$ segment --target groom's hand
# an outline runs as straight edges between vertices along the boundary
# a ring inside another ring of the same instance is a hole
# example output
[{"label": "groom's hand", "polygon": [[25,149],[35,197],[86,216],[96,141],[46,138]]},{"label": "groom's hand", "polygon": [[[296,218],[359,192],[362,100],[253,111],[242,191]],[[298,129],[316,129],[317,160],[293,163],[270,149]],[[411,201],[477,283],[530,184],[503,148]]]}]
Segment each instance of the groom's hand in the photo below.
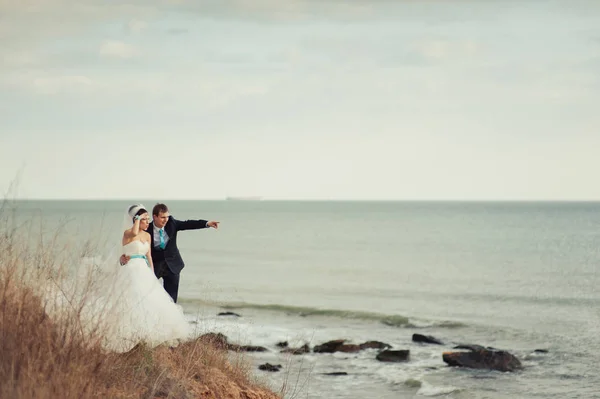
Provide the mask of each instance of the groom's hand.
[{"label": "groom's hand", "polygon": [[130,259],[130,257],[125,255],[121,255],[120,259],[120,263],[122,266],[128,263]]},{"label": "groom's hand", "polygon": [[207,221],[207,226],[210,227],[217,229],[218,229],[218,225],[220,222],[213,221],[209,221],[208,223]]}]

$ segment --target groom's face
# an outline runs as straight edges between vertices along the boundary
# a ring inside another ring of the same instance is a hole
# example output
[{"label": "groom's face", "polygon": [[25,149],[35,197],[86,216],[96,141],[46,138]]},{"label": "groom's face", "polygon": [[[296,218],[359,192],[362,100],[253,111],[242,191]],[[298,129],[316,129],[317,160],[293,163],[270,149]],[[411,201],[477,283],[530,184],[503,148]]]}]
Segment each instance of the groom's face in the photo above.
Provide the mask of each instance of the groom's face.
[{"label": "groom's face", "polygon": [[153,221],[155,226],[159,228],[163,228],[166,224],[170,215],[169,212],[161,212],[157,215],[153,215]]}]

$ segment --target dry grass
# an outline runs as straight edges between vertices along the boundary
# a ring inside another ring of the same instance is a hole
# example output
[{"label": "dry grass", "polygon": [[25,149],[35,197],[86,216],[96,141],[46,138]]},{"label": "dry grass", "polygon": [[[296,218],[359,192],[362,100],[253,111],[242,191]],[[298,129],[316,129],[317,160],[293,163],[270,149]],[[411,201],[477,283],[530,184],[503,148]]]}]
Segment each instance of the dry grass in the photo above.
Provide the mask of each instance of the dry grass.
[{"label": "dry grass", "polygon": [[227,352],[204,336],[174,347],[164,346],[149,348],[142,343],[127,353],[106,352],[101,346],[102,331],[98,329],[84,331],[77,316],[82,307],[73,302],[71,316],[58,320],[50,317],[45,308],[41,293],[47,284],[51,284],[60,277],[58,263],[64,262],[53,246],[41,242],[35,245],[23,238],[4,210],[0,210],[0,398],[170,398],[214,398],[275,399],[279,396],[252,381],[250,369],[242,357]]}]

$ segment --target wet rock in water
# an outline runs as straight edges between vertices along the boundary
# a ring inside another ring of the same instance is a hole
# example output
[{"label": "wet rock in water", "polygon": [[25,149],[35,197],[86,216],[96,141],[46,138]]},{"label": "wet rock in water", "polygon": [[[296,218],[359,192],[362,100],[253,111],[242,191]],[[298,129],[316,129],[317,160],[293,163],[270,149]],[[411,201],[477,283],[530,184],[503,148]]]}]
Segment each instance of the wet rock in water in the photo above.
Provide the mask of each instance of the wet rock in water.
[{"label": "wet rock in water", "polygon": [[368,341],[364,343],[359,345],[353,344],[346,344],[344,339],[339,339],[326,342],[313,348],[313,352],[318,353],[333,353],[338,352],[351,353],[355,353],[365,349],[371,348],[380,349],[391,348],[391,345],[382,342],[376,341]]},{"label": "wet rock in water", "polygon": [[298,355],[308,353],[310,352],[310,348],[308,344],[304,344],[304,345],[298,348],[286,348],[280,351],[280,353],[289,353],[294,355]]},{"label": "wet rock in water", "polygon": [[455,349],[464,349],[474,351],[484,350],[488,350],[491,348],[487,348],[480,345],[472,344],[462,344],[452,347]]},{"label": "wet rock in water", "polygon": [[327,373],[323,373],[323,375],[334,376],[339,376],[348,375],[348,373],[346,372],[331,372]]},{"label": "wet rock in water", "polygon": [[427,336],[420,334],[413,334],[412,337],[412,341],[415,342],[432,344],[443,345],[441,341],[437,339],[432,336]]},{"label": "wet rock in water", "polygon": [[349,353],[355,353],[360,351],[361,349],[359,345],[353,344],[344,344],[340,346],[337,349],[338,352]]},{"label": "wet rock in water", "polygon": [[240,352],[244,351],[247,352],[264,352],[268,349],[261,346],[243,346],[236,344],[229,343],[227,338],[224,334],[220,333],[206,333],[198,338],[203,342],[212,345],[219,349],[230,350]]},{"label": "wet rock in water", "polygon": [[376,355],[376,359],[383,362],[404,362],[409,360],[410,350],[385,350]]},{"label": "wet rock in water", "polygon": [[549,353],[549,351],[545,349],[535,349],[534,352],[537,353]]},{"label": "wet rock in water", "polygon": [[265,371],[274,372],[278,372],[283,367],[280,365],[273,365],[269,363],[265,363],[258,366],[259,369]]},{"label": "wet rock in water", "polygon": [[337,349],[342,346],[346,340],[342,339],[338,339],[340,340],[334,340],[326,342],[320,345],[318,345],[313,348],[313,352],[318,353],[333,353],[339,350]]},{"label": "wet rock in water", "polygon": [[420,388],[422,385],[422,381],[410,378],[403,383],[408,387],[413,388]]},{"label": "wet rock in water", "polygon": [[229,316],[242,317],[238,314],[233,312],[221,312],[217,314],[219,315],[217,316]]},{"label": "wet rock in water", "polygon": [[248,345],[242,346],[234,344],[230,344],[230,345],[229,349],[232,350],[240,352],[240,351],[249,352],[266,352],[267,348],[260,346],[256,346]]},{"label": "wet rock in water", "polygon": [[510,372],[522,369],[522,365],[518,358],[508,352],[495,350],[481,349],[483,347],[476,345],[471,345],[472,349],[468,352],[447,352],[443,353],[443,361],[452,366],[464,367],[478,369],[486,369],[506,372]]},{"label": "wet rock in water", "polygon": [[368,341],[359,345],[359,346],[361,350],[366,349],[388,349],[392,348],[392,346],[386,343],[385,343],[378,341]]},{"label": "wet rock in water", "polygon": [[279,342],[275,345],[278,346],[276,347],[287,348],[289,344],[288,345],[288,341],[281,341],[283,342]]}]

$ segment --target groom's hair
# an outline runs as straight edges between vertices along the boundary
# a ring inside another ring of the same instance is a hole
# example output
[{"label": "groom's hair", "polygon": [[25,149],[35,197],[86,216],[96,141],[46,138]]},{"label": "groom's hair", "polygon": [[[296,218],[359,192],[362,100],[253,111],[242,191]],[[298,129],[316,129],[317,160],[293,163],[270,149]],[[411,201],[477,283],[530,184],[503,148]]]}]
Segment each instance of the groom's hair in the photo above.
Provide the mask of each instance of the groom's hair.
[{"label": "groom's hair", "polygon": [[157,203],[153,208],[152,214],[156,216],[157,216],[161,213],[165,213],[170,211],[169,210],[168,208],[165,204],[159,203]]}]

